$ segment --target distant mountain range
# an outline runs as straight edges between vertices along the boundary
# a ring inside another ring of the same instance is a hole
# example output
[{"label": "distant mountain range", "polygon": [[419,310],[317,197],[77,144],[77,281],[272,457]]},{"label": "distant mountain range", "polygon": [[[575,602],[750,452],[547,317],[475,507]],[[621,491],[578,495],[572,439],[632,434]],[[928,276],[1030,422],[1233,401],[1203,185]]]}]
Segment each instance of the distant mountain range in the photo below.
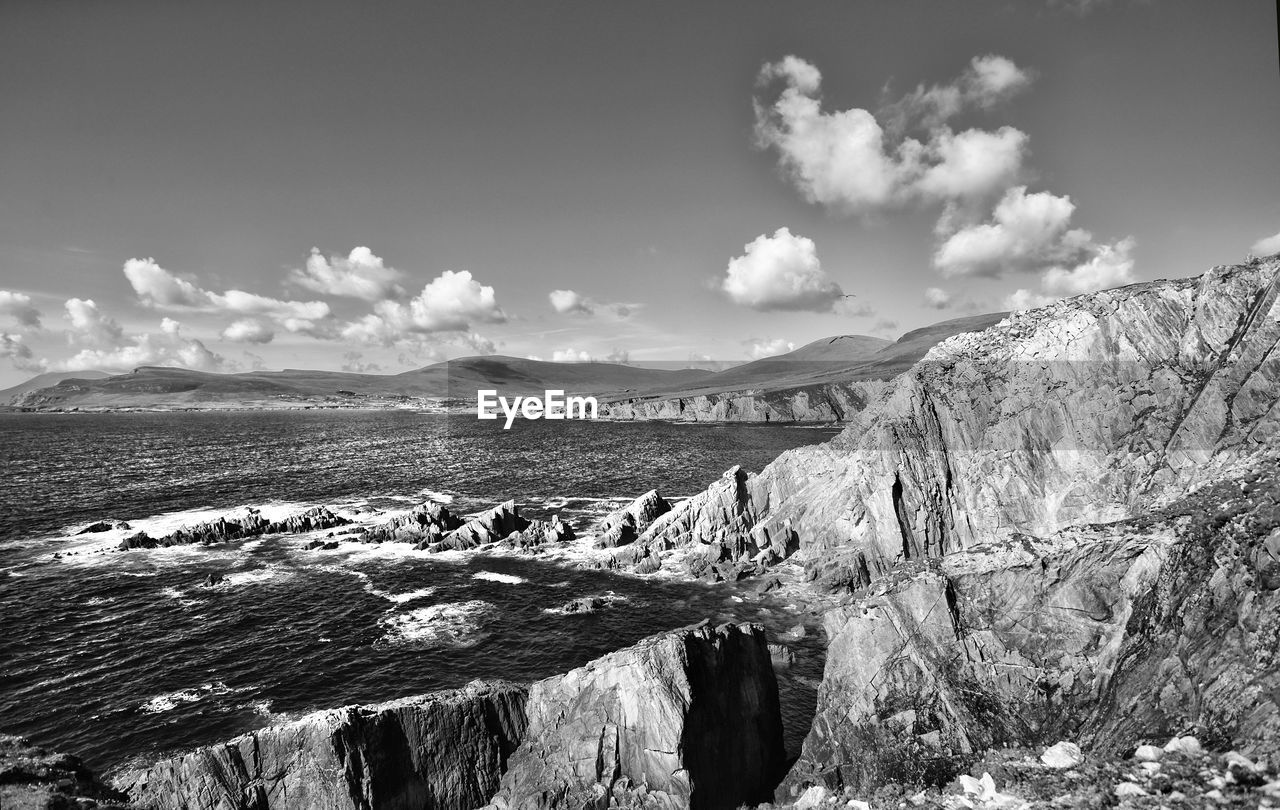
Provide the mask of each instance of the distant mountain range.
[{"label": "distant mountain range", "polygon": [[495,355],[454,359],[398,374],[386,375],[293,369],[222,374],[167,367],[141,367],[127,374],[111,375],[99,371],[44,374],[0,393],[0,402],[26,410],[85,410],[326,407],[393,407],[431,398],[473,402],[478,389],[495,389],[505,395],[540,393],[550,388],[599,396],[604,402],[655,401],[738,392],[750,395],[858,379],[886,379],[907,368],[937,341],[956,333],[984,328],[1004,316],[989,315],[954,320],[911,332],[895,342],[863,335],[840,335],[819,340],[787,353],[716,371],[692,368],[658,368],[602,362],[560,363]]}]

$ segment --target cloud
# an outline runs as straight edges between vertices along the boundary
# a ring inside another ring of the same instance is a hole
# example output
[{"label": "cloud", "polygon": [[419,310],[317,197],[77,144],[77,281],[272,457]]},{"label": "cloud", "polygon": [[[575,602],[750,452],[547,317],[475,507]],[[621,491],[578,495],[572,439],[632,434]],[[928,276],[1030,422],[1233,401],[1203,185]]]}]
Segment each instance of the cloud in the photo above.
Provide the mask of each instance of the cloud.
[{"label": "cloud", "polygon": [[759,359],[771,357],[789,352],[795,349],[794,343],[781,338],[771,339],[766,339],[751,340],[748,347],[749,356],[753,359]]},{"label": "cloud", "polygon": [[1090,249],[1092,238],[1088,231],[1068,229],[1075,207],[1069,197],[1054,195],[1048,192],[1028,193],[1025,185],[1008,189],[993,211],[990,221],[962,227],[945,239],[935,252],[932,263],[947,276],[978,276],[997,277],[1006,272],[1034,270],[1080,258]]},{"label": "cloud", "polygon": [[[92,334],[105,339],[101,344],[84,348],[72,357],[53,364],[54,368],[61,370],[77,370],[89,368],[112,370],[128,370],[141,366],[174,365],[197,370],[212,371],[222,370],[226,364],[225,358],[208,350],[200,340],[183,337],[179,322],[167,318],[161,321],[159,334],[146,333],[126,336],[122,331],[113,331],[102,324],[116,324],[98,312],[92,301],[73,299],[67,302],[68,317],[73,323],[73,331],[77,340],[84,341]],[[80,306],[72,307],[73,302],[78,302]]]},{"label": "cloud", "polygon": [[580,294],[572,290],[553,290],[548,297],[552,307],[558,314],[578,314],[586,316],[591,316],[604,312],[620,319],[628,318],[639,308],[639,304],[615,302],[600,302]]},{"label": "cloud", "polygon": [[1273,254],[1280,253],[1280,232],[1275,235],[1261,239],[1254,243],[1251,248],[1251,252],[1256,255],[1263,256],[1269,256]]},{"label": "cloud", "polygon": [[249,364],[252,371],[266,370],[267,367],[263,357],[245,349],[241,354]]},{"label": "cloud", "polygon": [[602,359],[606,362],[625,365],[630,365],[630,352],[616,347]]},{"label": "cloud", "polygon": [[936,287],[931,287],[924,290],[924,305],[932,309],[941,310],[950,308],[953,302],[951,294],[946,291]]},{"label": "cloud", "polygon": [[0,333],[0,358],[8,359],[16,370],[31,372],[44,372],[47,368],[46,361],[36,359],[31,348],[25,343],[22,335]]},{"label": "cloud", "polygon": [[261,315],[281,320],[289,318],[313,322],[330,316],[329,304],[319,301],[304,302],[280,300],[234,289],[221,293],[204,290],[191,282],[177,277],[157,264],[154,259],[141,259],[133,258],[125,262],[123,271],[141,302],[147,306],[160,309],[227,312],[245,315]]},{"label": "cloud", "polygon": [[373,305],[374,312],[357,321],[350,322],[341,329],[341,336],[348,340],[391,345],[414,335],[468,330],[472,322],[502,323],[507,320],[506,314],[497,304],[494,288],[477,283],[468,271],[446,271],[425,286],[420,294],[405,303],[397,301],[379,301]]},{"label": "cloud", "polygon": [[22,293],[0,290],[0,315],[11,317],[19,327],[26,329],[37,330],[42,327],[41,314],[37,308],[33,305],[29,296]]},{"label": "cloud", "polygon": [[73,298],[67,300],[64,305],[67,320],[70,324],[68,339],[74,345],[87,346],[95,348],[119,346],[124,339],[123,329],[118,323],[101,312],[93,300]]},{"label": "cloud", "polygon": [[346,372],[361,373],[369,373],[381,371],[381,367],[378,363],[370,361],[364,361],[362,352],[349,351],[343,354],[343,362],[341,366],[341,370]]},{"label": "cloud", "polygon": [[876,321],[871,328],[875,331],[885,333],[891,333],[895,331],[899,325],[897,321],[887,318],[883,318]]},{"label": "cloud", "polygon": [[295,269],[290,274],[291,281],[305,288],[327,295],[356,298],[371,302],[402,297],[406,292],[397,282],[404,276],[401,272],[389,267],[367,247],[355,247],[346,258],[336,255],[326,259],[319,249],[313,247],[304,267]]},{"label": "cloud", "polygon": [[830,312],[843,297],[843,290],[822,270],[814,242],[806,237],[794,235],[785,227],[781,227],[771,236],[761,235],[744,247],[744,255],[731,259],[720,287],[734,303],[760,311],[797,311]]},{"label": "cloud", "polygon": [[[973,59],[965,73],[950,85],[922,88],[882,110],[889,131],[875,115],[863,108],[824,113],[819,95],[821,75],[815,66],[793,55],[762,67],[756,84],[762,90],[781,82],[783,89],[771,104],[758,93],[754,100],[756,145],[777,150],[781,167],[807,200],[846,213],[866,213],[915,201],[936,202],[983,197],[1001,189],[1021,176],[1028,136],[1010,126],[991,132],[974,129],[956,133],[943,123],[966,108],[989,109],[1029,85],[1030,76],[1005,57],[990,55]],[[925,140],[901,136],[900,132],[921,127],[927,130]]]},{"label": "cloud", "polygon": [[274,332],[271,327],[258,320],[252,319],[240,319],[229,324],[221,333],[222,339],[235,343],[265,344],[271,342],[274,337]]},{"label": "cloud", "polygon": [[1042,306],[1062,298],[1134,283],[1136,279],[1133,272],[1134,262],[1131,255],[1134,245],[1133,238],[1125,238],[1112,245],[1095,245],[1091,247],[1092,255],[1086,260],[1072,266],[1053,266],[1046,270],[1041,279],[1041,294],[1024,289],[1019,289],[1005,299],[1005,306],[1011,310],[1020,310]]},{"label": "cloud", "polygon": [[588,352],[571,349],[555,350],[552,355],[551,362],[564,363],[578,363],[595,362],[595,359]]}]

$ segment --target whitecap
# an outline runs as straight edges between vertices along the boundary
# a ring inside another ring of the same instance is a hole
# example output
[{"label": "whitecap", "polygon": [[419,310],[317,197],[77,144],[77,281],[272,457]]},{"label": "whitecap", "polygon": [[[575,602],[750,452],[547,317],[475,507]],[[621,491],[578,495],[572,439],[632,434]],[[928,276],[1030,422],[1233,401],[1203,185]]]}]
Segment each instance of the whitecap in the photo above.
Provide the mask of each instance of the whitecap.
[{"label": "whitecap", "polygon": [[478,571],[472,575],[472,579],[477,579],[502,583],[507,584],[521,584],[527,581],[523,578],[515,575],[489,571]]},{"label": "whitecap", "polygon": [[210,696],[229,694],[243,690],[231,689],[222,682],[214,682],[194,688],[180,690],[155,696],[139,706],[138,710],[144,713],[161,713],[173,710],[179,706],[188,703],[196,702]]},{"label": "whitecap", "polygon": [[401,593],[393,593],[374,588],[370,585],[366,585],[366,589],[369,593],[397,604],[401,604],[432,595],[437,590],[433,587],[424,588],[409,592]]},{"label": "whitecap", "polygon": [[497,610],[493,604],[480,600],[473,600],[465,602],[443,603],[420,608],[404,613],[390,613],[378,622],[389,631],[379,640],[388,643],[414,643],[440,647],[471,647],[483,641],[485,636],[481,631],[484,624],[492,618]]}]

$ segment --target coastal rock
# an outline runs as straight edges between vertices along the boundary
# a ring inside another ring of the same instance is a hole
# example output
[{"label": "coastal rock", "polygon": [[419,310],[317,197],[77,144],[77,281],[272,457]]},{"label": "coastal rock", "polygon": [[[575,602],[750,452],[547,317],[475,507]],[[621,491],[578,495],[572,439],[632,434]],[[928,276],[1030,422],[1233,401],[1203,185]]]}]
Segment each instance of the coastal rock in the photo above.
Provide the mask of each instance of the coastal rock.
[{"label": "coastal rock", "polygon": [[222,516],[216,519],[183,527],[168,535],[158,538],[151,538],[144,531],[122,541],[118,548],[123,550],[197,544],[206,545],[273,534],[295,534],[329,529],[350,524],[349,520],[324,507],[313,507],[302,512],[290,515],[278,521],[268,521],[257,508],[248,508],[243,515]]},{"label": "coastal rock", "polygon": [[553,515],[550,521],[533,520],[521,531],[513,532],[501,541],[500,546],[528,552],[536,552],[550,545],[572,542],[576,536],[571,526],[560,519],[559,515]]},{"label": "coastal rock", "polygon": [[671,509],[670,504],[655,490],[650,490],[625,507],[609,514],[600,524],[600,529],[594,544],[595,548],[614,548],[631,543],[654,522],[657,518]]},{"label": "coastal rock", "polygon": [[50,751],[34,745],[28,739],[0,733],[0,808],[7,810],[44,810],[48,808],[78,808],[82,810],[108,810],[126,807],[127,797],[105,785],[75,756]]},{"label": "coastal rock", "polygon": [[360,539],[366,542],[402,542],[418,544],[438,542],[444,534],[457,528],[462,525],[462,521],[453,515],[446,506],[433,502],[428,502],[415,507],[407,513],[395,517],[383,523],[366,528],[361,533]]},{"label": "coastal rock", "polygon": [[596,596],[587,596],[572,600],[560,608],[561,612],[568,614],[575,614],[594,613],[606,606],[608,604],[607,600],[602,597]]},{"label": "coastal rock", "polygon": [[[1150,514],[1118,523],[1071,527],[1043,539],[1024,536],[977,545],[929,563],[904,564],[853,603],[825,614],[829,646],[816,717],[800,758],[779,791],[779,799],[796,796],[808,785],[868,787],[892,781],[928,783],[971,755],[1000,746],[1036,746],[1064,738],[1081,740],[1090,750],[1114,754],[1136,735],[1164,738],[1194,727],[1200,737],[1270,756],[1280,753],[1280,708],[1269,698],[1280,690],[1280,594],[1257,589],[1251,565],[1256,551],[1280,522],[1280,456],[1250,459],[1251,471],[1204,488]],[[953,757],[922,756],[931,733]],[[912,711],[908,727],[885,722],[885,718]]]},{"label": "coastal rock", "polygon": [[147,549],[159,547],[161,545],[159,541],[151,537],[145,532],[139,532],[122,540],[116,550],[125,551],[136,549]]},{"label": "coastal rock", "polygon": [[734,469],[704,492],[678,505],[615,558],[621,568],[680,568],[683,559],[715,543],[728,558],[771,565],[796,553],[817,589],[856,591],[900,562],[926,559],[1014,535],[1045,536],[1070,525],[1121,519],[1141,513],[1216,477],[1229,464],[1267,446],[1280,436],[1279,280],[1280,258],[1215,269],[1198,278],[1146,283],[1074,297],[1046,307],[1014,314],[984,331],[957,335],[935,345],[921,361],[897,378],[832,442],[785,452],[756,476]]},{"label": "coastal rock", "polygon": [[534,683],[529,690],[527,739],[513,755],[492,808],[513,809],[603,807],[611,798],[614,805],[662,808],[732,808],[765,800],[783,764],[782,731],[776,687],[763,628],[757,625],[724,625],[715,628],[706,623],[650,638],[628,649],[609,654],[567,674]]},{"label": "coastal rock", "polygon": [[511,684],[475,682],[464,688],[369,706],[353,706],[316,713],[289,724],[270,727],[120,776],[115,782],[141,807],[159,810],[310,810],[314,808],[379,808],[396,809],[446,808],[465,810],[484,804],[497,788],[499,778],[524,731],[525,688]]},{"label": "coastal rock", "polygon": [[122,521],[97,521],[76,532],[77,535],[100,533],[115,530],[129,530],[131,527],[129,523]]},{"label": "coastal rock", "polygon": [[885,382],[880,379],[863,380],[787,388],[763,393],[745,390],[660,398],[650,397],[600,402],[600,418],[615,420],[655,420],[688,422],[823,423],[849,421],[884,390]]},{"label": "coastal rock", "polygon": [[512,499],[490,509],[474,517],[458,528],[448,532],[440,541],[429,545],[428,550],[434,552],[450,550],[470,550],[489,543],[497,543],[513,533],[523,531],[530,523],[519,515],[519,509]]}]

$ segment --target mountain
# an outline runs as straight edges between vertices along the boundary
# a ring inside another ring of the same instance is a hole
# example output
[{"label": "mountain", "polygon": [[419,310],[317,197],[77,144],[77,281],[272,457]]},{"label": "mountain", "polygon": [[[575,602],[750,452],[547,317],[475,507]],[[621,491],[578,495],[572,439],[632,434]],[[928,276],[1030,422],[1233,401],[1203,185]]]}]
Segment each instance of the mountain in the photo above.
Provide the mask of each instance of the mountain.
[{"label": "mountain", "polygon": [[83,370],[68,372],[46,372],[35,376],[20,384],[0,391],[0,405],[8,404],[18,397],[30,391],[53,386],[64,380],[76,379],[85,380],[96,380],[111,376],[109,373],[95,370]]},{"label": "mountain", "polygon": [[459,358],[399,374],[384,375],[292,369],[224,374],[165,367],[141,367],[128,374],[59,381],[39,388],[31,380],[15,398],[13,404],[30,409],[198,408],[205,407],[296,407],[320,404],[352,407],[361,405],[388,404],[408,398],[452,398],[474,400],[476,389],[493,388],[505,395],[539,393],[547,389],[563,389],[574,393],[589,394],[608,392],[622,393],[660,385],[678,385],[707,373],[697,369],[661,370],[606,363],[558,363],[499,356]]},{"label": "mountain", "polygon": [[957,334],[981,330],[1003,319],[1007,313],[994,313],[952,319],[908,332],[894,342],[868,336],[844,335],[820,339],[783,355],[763,359],[699,377],[677,387],[653,388],[634,396],[606,395],[600,409],[602,417],[622,420],[660,419],[686,421],[816,422],[850,421],[884,390],[885,382],[906,370],[938,342]]}]

